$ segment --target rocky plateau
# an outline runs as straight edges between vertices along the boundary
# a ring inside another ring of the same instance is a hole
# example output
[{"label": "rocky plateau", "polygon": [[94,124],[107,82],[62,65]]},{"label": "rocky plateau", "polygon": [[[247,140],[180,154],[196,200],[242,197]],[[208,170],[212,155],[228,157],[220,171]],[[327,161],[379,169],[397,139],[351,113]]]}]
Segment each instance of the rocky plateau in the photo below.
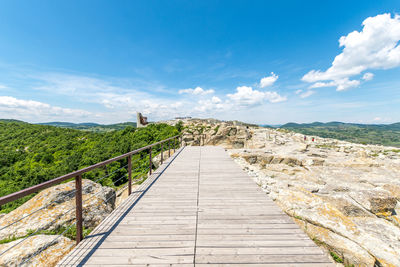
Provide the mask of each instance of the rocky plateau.
[{"label": "rocky plateau", "polygon": [[[328,251],[336,260],[346,266],[400,266],[400,152],[398,148],[357,144],[331,139],[317,137],[307,136],[282,129],[264,128],[237,122],[221,122],[216,120],[182,119],[184,129],[183,142],[187,145],[216,145],[223,146],[231,156],[280,207],[319,245]],[[178,121],[170,121],[171,125]]]}]

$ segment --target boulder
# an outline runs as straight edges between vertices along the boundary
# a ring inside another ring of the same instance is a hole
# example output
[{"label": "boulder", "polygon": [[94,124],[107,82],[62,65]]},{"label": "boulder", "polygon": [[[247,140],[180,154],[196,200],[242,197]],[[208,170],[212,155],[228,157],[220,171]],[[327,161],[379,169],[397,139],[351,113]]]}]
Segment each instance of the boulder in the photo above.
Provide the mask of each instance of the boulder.
[{"label": "boulder", "polygon": [[[161,153],[159,153],[159,154],[152,158],[152,163],[154,168],[156,169],[160,166],[161,160]],[[170,151],[166,150],[167,151],[163,151],[163,159],[164,161],[169,158],[169,152],[171,156],[172,154],[173,156],[174,151],[172,148]]]},{"label": "boulder", "polygon": [[[19,207],[0,219],[0,228],[4,227],[25,216],[33,212],[34,214],[0,231],[0,240],[10,237],[16,237],[25,236],[29,231],[44,230],[54,230],[63,226],[67,226],[73,223],[75,219],[75,181],[62,184],[48,188],[42,191],[34,197]],[[114,209],[115,203],[115,191],[111,188],[102,186],[90,180],[84,179],[82,184],[83,198],[83,225],[87,228],[93,228],[97,225]]]},{"label": "boulder", "polygon": [[30,237],[23,242],[19,240],[3,244],[0,244],[0,251],[4,251],[15,245],[17,245],[0,257],[0,266],[5,266],[9,267],[18,266],[44,266],[49,267],[54,266],[75,246],[75,242],[63,236],[51,235],[36,235]]}]

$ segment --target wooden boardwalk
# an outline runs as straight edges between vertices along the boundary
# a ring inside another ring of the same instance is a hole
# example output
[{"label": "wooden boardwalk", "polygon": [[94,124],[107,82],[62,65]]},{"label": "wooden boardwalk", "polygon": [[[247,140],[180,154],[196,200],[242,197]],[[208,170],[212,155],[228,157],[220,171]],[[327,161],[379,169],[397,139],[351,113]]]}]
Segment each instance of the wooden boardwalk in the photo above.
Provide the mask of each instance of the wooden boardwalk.
[{"label": "wooden boardwalk", "polygon": [[269,198],[227,154],[221,147],[204,146],[206,147],[185,147],[179,151],[164,164],[138,189],[69,254],[60,262],[58,266],[177,266],[201,266],[206,264],[213,266],[335,266],[328,258],[287,215],[282,212]]}]

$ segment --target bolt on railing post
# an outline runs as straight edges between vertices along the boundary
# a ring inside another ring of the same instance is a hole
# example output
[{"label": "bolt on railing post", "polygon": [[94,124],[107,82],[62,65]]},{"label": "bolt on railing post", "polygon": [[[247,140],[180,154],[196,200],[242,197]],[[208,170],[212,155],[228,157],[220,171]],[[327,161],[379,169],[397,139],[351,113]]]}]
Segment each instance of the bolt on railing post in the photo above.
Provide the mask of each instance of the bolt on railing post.
[{"label": "bolt on railing post", "polygon": [[152,172],[152,147],[150,147],[149,152],[149,173],[151,176]]},{"label": "bolt on railing post", "polygon": [[163,164],[163,143],[161,143],[161,164]]},{"label": "bolt on railing post", "polygon": [[132,157],[130,154],[128,157],[128,195],[130,195],[132,190]]},{"label": "bolt on railing post", "polygon": [[168,140],[168,157],[170,157],[170,148],[171,150],[170,145],[170,140]]},{"label": "bolt on railing post", "polygon": [[75,184],[76,192],[75,196],[76,202],[76,244],[79,244],[83,238],[83,234],[82,217],[82,177],[83,176],[79,175],[75,177]]}]

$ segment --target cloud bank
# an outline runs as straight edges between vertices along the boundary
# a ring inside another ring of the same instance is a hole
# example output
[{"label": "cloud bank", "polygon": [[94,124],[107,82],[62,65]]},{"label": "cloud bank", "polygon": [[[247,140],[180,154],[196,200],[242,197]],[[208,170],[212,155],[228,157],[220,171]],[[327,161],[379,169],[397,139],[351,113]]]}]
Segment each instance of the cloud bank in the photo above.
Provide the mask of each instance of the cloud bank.
[{"label": "cloud bank", "polygon": [[179,90],[179,94],[185,94],[200,95],[204,95],[213,94],[214,92],[214,90],[213,89],[205,90],[204,89],[200,87],[197,87],[193,89],[192,88]]},{"label": "cloud bank", "polygon": [[5,118],[9,118],[25,120],[34,120],[34,119],[42,121],[45,120],[53,120],[57,119],[61,117],[66,120],[71,121],[82,121],[82,119],[88,119],[95,115],[91,112],[79,109],[61,108],[63,107],[53,106],[42,102],[30,100],[17,99],[17,98],[9,96],[0,96],[0,116]]}]

